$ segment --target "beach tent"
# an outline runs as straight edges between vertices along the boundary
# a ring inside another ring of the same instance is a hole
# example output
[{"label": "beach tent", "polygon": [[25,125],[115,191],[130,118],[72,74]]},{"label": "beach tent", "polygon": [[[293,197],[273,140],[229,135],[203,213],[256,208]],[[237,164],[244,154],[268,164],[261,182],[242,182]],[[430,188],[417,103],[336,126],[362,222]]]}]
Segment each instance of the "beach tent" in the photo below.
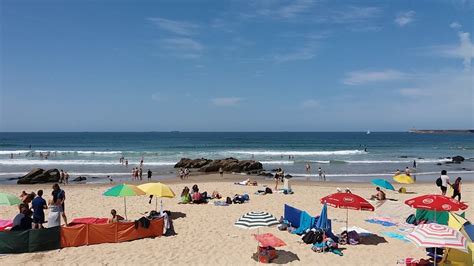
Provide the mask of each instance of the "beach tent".
[{"label": "beach tent", "polygon": [[452,229],[459,230],[467,238],[468,244],[467,243],[468,253],[464,252],[454,249],[448,249],[444,265],[460,266],[467,265],[474,265],[474,226],[468,221],[459,215],[454,213],[449,213],[449,217],[448,224]]},{"label": "beach tent", "polygon": [[449,212],[443,211],[445,212],[439,212],[421,209],[416,209],[416,213],[415,215],[417,223],[421,220],[425,220],[438,223],[444,225],[448,225]]},{"label": "beach tent", "polygon": [[284,206],[284,219],[288,221],[291,225],[292,226],[296,228],[300,227],[301,217],[303,211],[301,210],[286,204]]}]

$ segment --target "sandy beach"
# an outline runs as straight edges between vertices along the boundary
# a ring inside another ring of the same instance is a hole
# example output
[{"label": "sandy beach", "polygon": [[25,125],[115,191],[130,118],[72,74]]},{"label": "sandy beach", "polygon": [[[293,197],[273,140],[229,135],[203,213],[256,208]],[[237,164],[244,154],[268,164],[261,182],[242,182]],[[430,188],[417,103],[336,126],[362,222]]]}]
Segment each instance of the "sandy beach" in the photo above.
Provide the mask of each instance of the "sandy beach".
[{"label": "sandy beach", "polygon": [[[312,215],[319,215],[322,207],[318,199],[336,191],[337,187],[348,187],[355,193],[367,198],[374,193],[374,186],[368,183],[339,183],[295,182],[291,184],[295,194],[287,195],[278,193],[261,196],[253,194],[265,184],[273,188],[272,180],[258,180],[259,187],[233,185],[241,176],[225,175],[223,179],[217,175],[193,176],[186,180],[166,180],[176,194],[180,193],[183,187],[198,184],[201,191],[218,191],[225,196],[246,193],[250,194],[250,202],[243,204],[235,204],[225,207],[214,206],[211,202],[205,205],[179,204],[179,197],[171,199],[163,199],[164,208],[173,212],[176,236],[140,240],[116,244],[101,244],[36,253],[0,256],[0,264],[7,265],[35,262],[41,264],[153,264],[168,265],[172,264],[215,265],[221,264],[244,265],[258,264],[252,257],[256,250],[257,244],[251,235],[256,233],[271,232],[285,241],[287,246],[280,248],[280,256],[274,263],[305,264],[317,262],[322,265],[395,265],[397,261],[409,257],[420,258],[424,257],[424,249],[416,247],[414,244],[387,237],[377,238],[379,241],[353,246],[343,246],[343,256],[315,253],[297,236],[284,231],[279,231],[276,227],[247,230],[233,226],[233,222],[248,211],[267,211],[279,218],[283,213],[283,207],[285,203],[307,211]],[[111,184],[102,185],[68,185],[63,187],[67,194],[66,209],[68,219],[83,217],[108,217],[110,209],[114,208],[123,214],[123,202],[122,198],[105,197],[101,195]],[[374,212],[349,211],[349,226],[358,226],[378,235],[383,232],[397,230],[363,221],[373,216]],[[138,219],[141,214],[154,208],[154,204],[148,205],[148,197],[127,197],[128,219]],[[388,192],[386,196],[402,201],[410,197],[430,193],[438,193],[436,186],[430,183],[408,185],[409,190],[417,194],[401,194]],[[50,195],[50,184],[24,186],[16,185],[3,185],[1,191],[17,195],[23,190],[29,191],[45,190],[45,195]],[[333,231],[338,234],[345,225],[346,210],[328,208],[328,216],[333,222]],[[468,183],[463,186],[463,201],[472,202],[474,184]],[[15,207],[1,206],[1,219],[13,218],[17,211]],[[469,208],[466,216],[470,221],[474,219],[472,212]]]}]

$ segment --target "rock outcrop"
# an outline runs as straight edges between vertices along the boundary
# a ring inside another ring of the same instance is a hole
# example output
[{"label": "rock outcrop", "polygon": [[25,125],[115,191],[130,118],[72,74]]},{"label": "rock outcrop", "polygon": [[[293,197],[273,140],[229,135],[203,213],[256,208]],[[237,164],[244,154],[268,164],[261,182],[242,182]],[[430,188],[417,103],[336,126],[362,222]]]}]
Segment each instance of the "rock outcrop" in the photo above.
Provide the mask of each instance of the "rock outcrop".
[{"label": "rock outcrop", "polygon": [[87,177],[81,176],[79,176],[77,177],[71,181],[75,182],[79,182],[87,180]]},{"label": "rock outcrop", "polygon": [[455,156],[453,157],[452,158],[452,162],[456,163],[460,163],[464,161],[465,159],[464,157],[460,156]]},{"label": "rock outcrop", "polygon": [[263,170],[263,166],[260,162],[252,160],[239,160],[234,158],[230,158],[215,160],[209,160],[204,158],[192,160],[187,158],[182,158],[175,166],[175,168],[199,168],[199,172],[218,172],[221,167],[224,172],[250,172],[255,173]]},{"label": "rock outcrop", "polygon": [[51,183],[58,182],[60,178],[60,174],[58,170],[59,169],[52,169],[46,170],[46,171],[40,168],[36,168],[34,169],[24,176],[19,178],[17,182],[17,184],[30,184],[47,183]]},{"label": "rock outcrop", "polygon": [[195,159],[183,158],[176,164],[175,164],[174,168],[188,168],[192,169],[196,168],[200,168],[212,162],[212,160],[204,159],[205,158]]}]

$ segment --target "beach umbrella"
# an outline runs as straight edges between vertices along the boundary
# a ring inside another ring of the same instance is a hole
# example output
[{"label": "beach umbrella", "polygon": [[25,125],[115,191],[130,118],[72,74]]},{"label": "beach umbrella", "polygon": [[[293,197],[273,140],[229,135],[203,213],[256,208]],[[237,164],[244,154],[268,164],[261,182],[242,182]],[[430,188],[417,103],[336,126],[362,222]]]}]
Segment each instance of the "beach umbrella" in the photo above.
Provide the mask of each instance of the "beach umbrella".
[{"label": "beach umbrella", "polygon": [[355,210],[374,211],[374,207],[365,199],[355,194],[349,193],[338,192],[324,197],[320,199],[321,203],[326,204],[332,207],[337,208],[346,209],[346,232],[348,227],[348,210],[350,209]]},{"label": "beach umbrella", "polygon": [[436,260],[437,248],[451,248],[458,249],[463,251],[467,251],[467,240],[465,236],[460,232],[448,226],[432,223],[430,224],[422,224],[417,226],[411,233],[406,236],[406,240],[407,239],[412,242],[421,247],[435,247],[435,257],[434,261],[436,266]]},{"label": "beach umbrella", "polygon": [[126,197],[130,196],[134,196],[145,195],[145,192],[133,185],[127,184],[119,184],[109,189],[103,193],[104,196],[119,197],[123,197],[124,199],[124,209],[126,219],[127,219],[126,198]]},{"label": "beach umbrella", "polygon": [[0,205],[5,205],[9,206],[21,204],[21,200],[17,197],[14,195],[6,193],[0,193]]},{"label": "beach umbrella", "polygon": [[234,225],[245,229],[251,229],[270,226],[278,224],[278,222],[276,218],[271,214],[267,212],[263,212],[253,211],[247,213],[242,216],[236,221]]},{"label": "beach umbrella", "polygon": [[468,205],[462,202],[460,202],[452,198],[437,194],[427,194],[420,196],[416,197],[406,200],[405,203],[406,204],[413,208],[420,209],[435,211],[456,211],[468,209]]},{"label": "beach umbrella", "polygon": [[279,247],[284,246],[287,244],[285,242],[277,237],[270,233],[264,233],[266,234],[261,234],[253,235],[255,238],[259,243],[261,247]]},{"label": "beach umbrella", "polygon": [[379,187],[391,190],[395,190],[392,184],[386,180],[384,179],[375,179],[371,181],[372,184]]},{"label": "beach umbrella", "polygon": [[329,229],[329,222],[327,216],[327,204],[324,204],[322,210],[318,219],[315,225],[316,228],[319,228],[325,231],[328,229]]},{"label": "beach umbrella", "polygon": [[170,187],[162,183],[158,182],[156,183],[147,183],[139,185],[138,188],[145,192],[146,194],[155,196],[155,209],[157,209],[157,198],[159,197],[164,198],[162,197],[169,198],[174,198],[175,194]]},{"label": "beach umbrella", "polygon": [[394,180],[399,183],[406,184],[410,184],[414,183],[414,181],[410,176],[403,174],[399,174],[401,175],[397,175],[393,177]]}]

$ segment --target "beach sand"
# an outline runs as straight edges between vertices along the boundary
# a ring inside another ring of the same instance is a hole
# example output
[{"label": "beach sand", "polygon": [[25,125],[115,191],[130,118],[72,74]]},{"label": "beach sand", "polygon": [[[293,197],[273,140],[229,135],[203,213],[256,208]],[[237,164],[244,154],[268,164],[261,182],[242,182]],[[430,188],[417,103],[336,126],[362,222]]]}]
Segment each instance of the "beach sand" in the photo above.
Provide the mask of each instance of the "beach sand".
[{"label": "beach sand", "polygon": [[[24,263],[47,264],[116,264],[209,265],[252,265],[257,263],[252,257],[258,245],[251,234],[270,232],[287,242],[287,246],[281,247],[277,263],[333,265],[396,265],[397,261],[409,257],[420,258],[424,257],[425,251],[411,243],[385,237],[371,243],[352,246],[342,246],[344,255],[341,257],[331,253],[325,254],[312,252],[309,245],[304,244],[299,236],[283,231],[279,231],[276,227],[247,230],[233,226],[234,222],[243,214],[250,211],[268,211],[278,218],[283,215],[283,207],[285,203],[307,211],[312,215],[319,215],[321,209],[320,198],[335,192],[337,187],[344,188],[349,187],[352,192],[367,198],[375,192],[374,186],[367,183],[341,183],[295,182],[291,185],[296,194],[286,195],[278,193],[260,196],[253,193],[264,184],[274,187],[272,180],[258,180],[259,187],[233,185],[233,181],[246,179],[242,176],[226,175],[223,179],[217,175],[191,176],[188,180],[171,180],[163,182],[170,185],[178,196],[185,184],[190,187],[195,183],[199,185],[201,191],[212,193],[215,189],[225,196],[246,193],[250,194],[250,202],[223,207],[218,207],[211,203],[206,205],[178,204],[179,198],[163,199],[164,208],[172,211],[179,217],[174,220],[176,236],[145,239],[115,244],[102,244],[35,253],[0,256],[0,265],[10,265]],[[105,197],[101,195],[111,184],[91,185],[63,185],[67,195],[66,212],[69,220],[79,217],[108,217],[112,207],[123,215],[123,202],[122,198]],[[380,235],[381,232],[397,231],[396,227],[388,227],[364,222],[375,213],[349,210],[349,226],[358,226]],[[143,213],[154,208],[154,202],[148,205],[148,197],[127,197],[128,219],[136,219]],[[430,193],[439,193],[434,183],[427,183],[406,186],[417,194],[400,194],[388,192],[387,196],[401,201],[414,196]],[[2,185],[0,191],[18,195],[23,189],[28,192],[43,189],[49,199],[51,183],[39,185]],[[332,225],[334,233],[340,233],[340,228],[345,226],[346,210],[328,207],[328,217],[333,220]],[[463,184],[463,200],[469,203],[473,202],[474,183]],[[0,219],[13,218],[17,211],[16,207],[0,206]],[[473,212],[468,208],[467,219],[474,220]]]}]

